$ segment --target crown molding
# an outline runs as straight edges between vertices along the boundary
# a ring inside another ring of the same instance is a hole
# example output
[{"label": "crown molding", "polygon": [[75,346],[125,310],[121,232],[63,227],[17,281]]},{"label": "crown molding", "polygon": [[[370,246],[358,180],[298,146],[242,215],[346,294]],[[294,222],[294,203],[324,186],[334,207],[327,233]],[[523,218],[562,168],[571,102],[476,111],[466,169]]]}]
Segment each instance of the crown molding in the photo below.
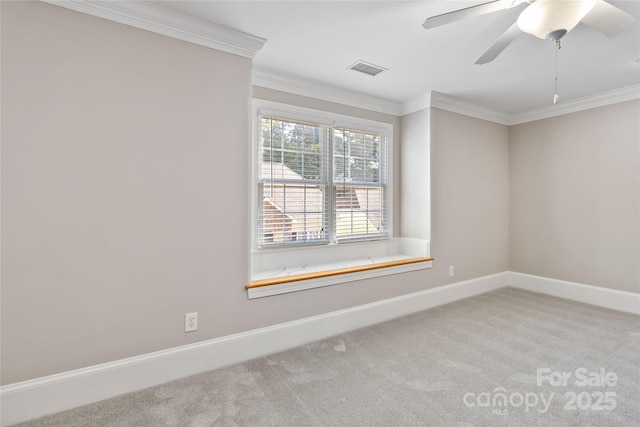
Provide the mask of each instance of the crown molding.
[{"label": "crown molding", "polygon": [[431,107],[431,97],[433,90],[422,95],[408,100],[402,103],[401,107],[403,116],[422,110],[426,109]]},{"label": "crown molding", "polygon": [[402,115],[402,107],[399,103],[324,84],[294,76],[287,75],[257,68],[253,68],[253,85],[270,89],[313,98],[377,112],[398,116]]},{"label": "crown molding", "polygon": [[103,1],[69,0],[40,0],[46,3],[62,7],[115,22],[217,50],[252,59],[265,43],[265,39],[215,24],[205,20],[179,13],[157,5],[143,1]]},{"label": "crown molding", "polygon": [[513,114],[498,111],[451,96],[434,91],[407,101],[402,104],[402,116],[413,112],[432,107],[509,126],[530,122],[609,105],[632,100],[640,99],[640,83],[584,97],[578,98],[557,104],[529,110]]},{"label": "crown molding", "polygon": [[508,124],[510,119],[509,114],[477,104],[472,103],[459,98],[448,95],[435,91],[431,91],[426,94],[407,101],[402,104],[403,115],[409,114],[423,109],[432,107],[467,116],[506,125]]},{"label": "crown molding", "polygon": [[451,112],[456,113],[475,118],[500,124],[507,125],[509,121],[509,114],[489,108],[479,104],[475,104],[459,98],[432,91],[431,93],[430,106]]},{"label": "crown molding", "polygon": [[534,109],[511,115],[508,125],[515,125],[581,111],[605,106],[636,99],[640,99],[640,84],[636,84],[584,97],[578,98],[546,107]]},{"label": "crown molding", "polygon": [[[253,69],[253,85],[392,115],[401,116],[423,109],[432,107],[505,125],[515,125],[636,99],[640,99],[640,84],[633,85],[567,101],[557,104],[510,114],[496,110],[455,97],[434,91],[407,101],[400,103],[355,92],[297,77],[285,75],[259,69]],[[180,13],[145,1],[132,1],[40,0],[43,2],[199,45],[247,58],[252,59],[268,40]]]},{"label": "crown molding", "polygon": [[[640,85],[638,84],[568,101],[555,105],[509,114],[434,91],[407,101],[400,103],[355,92],[292,76],[288,76],[254,68],[253,79],[254,85],[373,111],[399,116],[405,115],[422,109],[432,107],[505,125],[514,125],[576,112],[640,98]],[[222,26],[191,16],[179,13],[152,3],[141,1],[131,1],[41,0],[43,2],[199,45],[251,59],[266,43],[265,39]]]}]

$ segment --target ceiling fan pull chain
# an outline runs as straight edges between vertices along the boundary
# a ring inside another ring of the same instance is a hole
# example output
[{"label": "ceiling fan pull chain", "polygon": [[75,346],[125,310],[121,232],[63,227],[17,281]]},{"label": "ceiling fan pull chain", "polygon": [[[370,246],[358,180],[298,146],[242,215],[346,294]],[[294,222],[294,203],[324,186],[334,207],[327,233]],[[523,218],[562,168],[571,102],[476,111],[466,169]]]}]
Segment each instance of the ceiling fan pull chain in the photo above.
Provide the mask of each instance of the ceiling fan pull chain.
[{"label": "ceiling fan pull chain", "polygon": [[558,40],[555,40],[556,47],[555,52],[555,94],[553,99],[553,103],[554,105],[558,103],[559,98],[558,91],[558,52],[561,48],[560,39],[556,39]]}]

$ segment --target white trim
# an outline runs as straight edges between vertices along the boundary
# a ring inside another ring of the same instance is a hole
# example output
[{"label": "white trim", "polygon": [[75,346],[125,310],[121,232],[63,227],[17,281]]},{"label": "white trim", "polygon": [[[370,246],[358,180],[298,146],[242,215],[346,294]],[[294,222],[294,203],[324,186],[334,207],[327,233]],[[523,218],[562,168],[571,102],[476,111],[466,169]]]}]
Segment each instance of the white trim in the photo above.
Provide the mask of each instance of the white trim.
[{"label": "white trim", "polygon": [[506,113],[477,104],[472,103],[462,99],[434,91],[429,92],[429,93],[405,102],[402,107],[403,116],[426,108],[433,107],[459,114],[480,119],[505,125],[508,125],[510,121],[510,116]]},{"label": "white trim", "polygon": [[260,115],[274,115],[281,118],[295,120],[304,120],[335,127],[343,126],[358,129],[382,133],[384,133],[392,137],[394,128],[393,124],[389,122],[379,121],[341,114],[323,110],[315,109],[257,98],[252,99],[253,117],[255,119]]},{"label": "white trim", "polygon": [[448,111],[480,119],[505,125],[509,123],[509,114],[499,111],[477,104],[472,103],[465,100],[433,91],[431,94],[431,107],[439,108]]},{"label": "white trim", "polygon": [[414,98],[408,100],[402,103],[401,108],[401,115],[404,116],[422,110],[427,109],[431,107],[431,96],[433,92],[432,91]]},{"label": "white trim", "polygon": [[615,290],[521,273],[505,272],[489,275],[337,311],[183,346],[12,384],[0,387],[0,400],[2,404],[1,425],[6,426],[181,378],[249,360],[343,333],[498,289],[507,285],[532,291],[640,315],[640,294]]},{"label": "white trim", "polygon": [[556,105],[552,105],[516,113],[508,113],[438,92],[432,91],[401,103],[391,101],[362,94],[293,76],[289,76],[265,70],[253,69],[253,85],[294,94],[398,116],[404,116],[420,110],[432,107],[508,126],[519,124],[618,103],[636,99],[640,99],[640,85],[637,84],[563,102]]},{"label": "white trim", "polygon": [[[321,245],[258,249],[258,223],[257,219],[260,203],[257,196],[259,140],[259,115],[272,115],[286,119],[301,120],[328,125],[334,128],[338,125],[360,130],[383,133],[387,136],[386,170],[386,214],[387,226],[386,235],[393,236],[393,167],[394,127],[392,123],[371,120],[320,110],[307,108],[260,99],[254,99],[252,105],[252,121],[253,125],[252,136],[252,200],[251,207],[252,281],[269,277],[261,274],[283,273],[287,276],[293,270],[298,270],[308,265],[311,269],[337,262],[354,262],[358,265],[368,264],[372,258],[376,258],[400,255],[400,239],[391,239],[386,237],[376,240]],[[248,291],[249,298],[254,298],[318,287],[394,273],[392,270],[384,274],[378,271],[374,273],[335,276],[325,280],[306,280],[298,283],[258,289],[252,289]],[[418,266],[411,269],[398,269],[398,272],[417,270]],[[325,268],[330,269],[347,267],[347,264]],[[413,256],[428,257],[428,252]],[[423,246],[428,250],[428,244]]]},{"label": "white trim", "polygon": [[[252,280],[259,280],[345,268],[417,258],[428,258],[430,244],[425,240],[401,237],[400,238],[363,242],[356,242],[339,245],[321,245],[296,248],[278,248],[266,250],[253,250],[252,255]],[[255,288],[247,289],[249,299],[264,297],[366,279],[431,268],[432,262],[421,262],[306,280]]]},{"label": "white trim", "polygon": [[13,424],[170,381],[270,354],[427,309],[501,288],[508,282],[507,272],[503,272],[337,311],[201,342],[67,372],[8,385],[0,388],[0,399],[2,403],[2,426]]},{"label": "white trim", "polygon": [[370,259],[404,255],[405,258],[429,258],[429,242],[425,240],[400,237],[398,238],[364,241],[360,241],[338,244],[301,246],[292,248],[284,247],[279,247],[260,250],[256,249],[252,250],[252,272],[253,280],[265,279],[281,275],[307,273],[313,272],[314,266],[324,265],[321,270],[336,268],[345,268],[353,265],[339,265],[355,262],[359,265],[373,263]]},{"label": "white trim", "polygon": [[286,75],[258,68],[253,68],[253,85],[279,91],[326,101],[382,113],[398,116],[402,114],[401,104],[395,102],[375,97],[352,91],[290,75]]},{"label": "white trim", "polygon": [[[425,95],[400,103],[297,77],[259,69],[253,69],[253,85],[397,116],[406,115],[424,108],[433,107],[505,125],[514,125],[640,98],[640,85],[634,85],[568,101],[552,106],[529,110],[515,114],[506,113],[433,91]],[[40,0],[47,3],[192,43],[252,59],[268,40],[174,11],[155,4],[143,1],[97,1],[75,0]]]},{"label": "white trim", "polygon": [[509,126],[530,122],[609,105],[636,99],[640,99],[640,85],[637,84],[559,103],[514,114],[507,113],[496,110],[458,98],[433,91],[426,94],[407,101],[402,104],[402,114],[406,115],[416,111],[432,107],[459,114]]},{"label": "white trim", "polygon": [[75,0],[40,0],[47,3],[123,24],[144,30],[251,59],[262,48],[266,41],[265,39],[215,24],[205,20],[173,11],[155,4],[142,1],[97,1]]},{"label": "white trim", "polygon": [[640,84],[629,86],[575,99],[541,108],[526,111],[516,114],[510,116],[508,125],[515,125],[558,116],[581,111],[600,107],[636,99],[640,99]]},{"label": "white trim", "polygon": [[[327,286],[374,278],[431,268],[432,266],[432,261],[421,262],[382,268],[351,273],[298,281],[276,285],[265,286],[254,288],[249,288],[247,291],[249,299],[259,298]],[[355,262],[354,265],[367,265],[363,263]],[[378,261],[381,262],[386,262],[385,258]]]},{"label": "white trim", "polygon": [[509,285],[518,288],[576,301],[611,309],[640,315],[640,294],[567,281],[515,272],[509,272]]},{"label": "white trim", "polygon": [[[514,125],[640,98],[640,85],[637,84],[567,101],[558,104],[511,114],[507,113],[434,91],[400,103],[297,77],[260,69],[253,69],[253,84],[257,86],[397,116],[402,116],[426,108],[433,107],[505,125]],[[268,40],[198,18],[171,10],[155,4],[143,1],[130,1],[40,0],[47,3],[192,43],[252,59]]]}]

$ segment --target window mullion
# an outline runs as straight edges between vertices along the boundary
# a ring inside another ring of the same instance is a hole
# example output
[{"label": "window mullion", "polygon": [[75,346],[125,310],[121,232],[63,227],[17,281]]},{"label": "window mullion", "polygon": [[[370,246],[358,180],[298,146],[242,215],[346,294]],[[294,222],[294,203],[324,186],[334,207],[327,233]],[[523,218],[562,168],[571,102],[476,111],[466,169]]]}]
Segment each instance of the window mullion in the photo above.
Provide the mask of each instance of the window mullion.
[{"label": "window mullion", "polygon": [[328,146],[326,156],[327,154],[327,162],[326,160],[328,178],[327,193],[328,198],[327,202],[328,216],[327,215],[329,234],[329,241],[332,243],[336,242],[336,233],[335,224],[336,220],[335,215],[335,201],[334,170],[334,157],[335,129],[332,125],[329,131]]}]

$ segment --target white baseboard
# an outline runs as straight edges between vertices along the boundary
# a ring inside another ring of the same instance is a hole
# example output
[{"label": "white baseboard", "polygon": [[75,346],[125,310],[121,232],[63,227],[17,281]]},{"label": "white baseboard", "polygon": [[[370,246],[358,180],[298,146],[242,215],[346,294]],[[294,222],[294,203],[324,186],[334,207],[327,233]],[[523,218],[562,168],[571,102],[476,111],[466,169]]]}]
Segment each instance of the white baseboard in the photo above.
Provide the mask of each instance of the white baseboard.
[{"label": "white baseboard", "polygon": [[0,388],[1,425],[5,426],[25,421],[199,373],[231,365],[350,331],[501,288],[508,285],[514,287],[640,315],[640,294],[615,290],[515,272],[502,272],[359,306],[250,331],[174,348],[8,385]]},{"label": "white baseboard", "polygon": [[270,354],[374,324],[504,287],[508,282],[508,272],[503,272],[346,309],[237,334],[67,372],[8,385],[0,388],[1,426],[14,424],[170,381]]},{"label": "white baseboard", "polygon": [[640,315],[640,294],[631,292],[622,291],[590,285],[550,278],[515,272],[509,272],[509,285],[514,287],[594,305],[621,311]]}]

